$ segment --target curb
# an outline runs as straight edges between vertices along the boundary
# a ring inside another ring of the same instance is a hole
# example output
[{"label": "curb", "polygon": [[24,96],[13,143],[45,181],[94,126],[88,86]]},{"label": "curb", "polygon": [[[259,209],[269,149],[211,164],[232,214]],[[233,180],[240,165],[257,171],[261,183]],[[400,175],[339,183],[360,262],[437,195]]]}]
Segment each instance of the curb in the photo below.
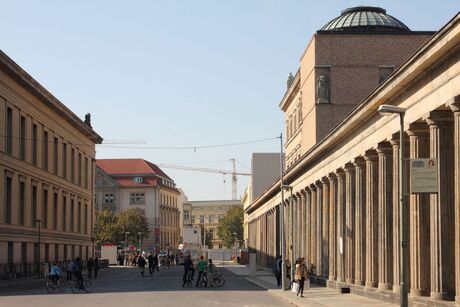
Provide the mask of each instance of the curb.
[{"label": "curb", "polygon": [[246,280],[252,284],[264,289],[265,289],[270,293],[276,296],[286,302],[292,305],[297,307],[301,307],[301,306],[294,302],[288,299],[282,295],[278,294],[277,292],[272,289],[267,288],[267,286],[263,284],[264,283],[258,281],[253,278],[249,277],[245,277],[245,281]]}]

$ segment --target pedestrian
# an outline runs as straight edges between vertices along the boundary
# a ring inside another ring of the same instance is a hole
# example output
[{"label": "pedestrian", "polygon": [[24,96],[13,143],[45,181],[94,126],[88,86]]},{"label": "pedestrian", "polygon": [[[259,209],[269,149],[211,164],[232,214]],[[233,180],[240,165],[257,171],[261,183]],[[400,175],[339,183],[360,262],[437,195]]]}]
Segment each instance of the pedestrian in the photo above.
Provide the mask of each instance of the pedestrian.
[{"label": "pedestrian", "polygon": [[205,261],[203,256],[200,256],[200,260],[197,265],[198,269],[198,276],[196,284],[196,286],[197,288],[200,283],[202,278],[204,278],[205,273],[206,275],[206,270],[207,262]]},{"label": "pedestrian", "polygon": [[279,256],[276,262],[276,275],[277,285],[278,287],[281,286],[281,282],[282,268],[282,258],[283,257]]},{"label": "pedestrian", "polygon": [[87,267],[88,275],[88,279],[91,279],[92,275],[93,267],[94,267],[94,263],[92,257],[89,258],[91,259],[87,260]]},{"label": "pedestrian", "polygon": [[296,295],[298,296],[305,297],[303,296],[305,277],[306,266],[305,264],[305,260],[302,256],[296,265],[295,272],[295,280],[299,285],[299,287]]},{"label": "pedestrian", "polygon": [[155,268],[154,265],[155,267],[154,261],[154,257],[152,253],[150,253],[147,259],[148,263],[149,271],[150,275],[153,276],[154,268]]},{"label": "pedestrian", "polygon": [[187,281],[188,272],[191,271],[191,277],[190,282],[193,281],[194,270],[193,266],[193,262],[190,255],[188,255],[186,259],[184,261],[184,268],[183,283],[183,287],[184,287]]},{"label": "pedestrian", "polygon": [[73,260],[72,262],[69,258],[67,261],[66,267],[67,265],[67,275],[66,279],[67,281],[71,281],[72,279],[72,272]]},{"label": "pedestrian", "polygon": [[159,261],[158,256],[156,253],[154,256],[154,266],[157,272],[159,272]]},{"label": "pedestrian", "polygon": [[99,259],[96,257],[94,260],[94,275],[95,279],[97,279],[99,267]]},{"label": "pedestrian", "polygon": [[146,262],[143,256],[141,255],[139,255],[137,261],[137,265],[140,271],[142,277],[144,277],[145,269]]}]

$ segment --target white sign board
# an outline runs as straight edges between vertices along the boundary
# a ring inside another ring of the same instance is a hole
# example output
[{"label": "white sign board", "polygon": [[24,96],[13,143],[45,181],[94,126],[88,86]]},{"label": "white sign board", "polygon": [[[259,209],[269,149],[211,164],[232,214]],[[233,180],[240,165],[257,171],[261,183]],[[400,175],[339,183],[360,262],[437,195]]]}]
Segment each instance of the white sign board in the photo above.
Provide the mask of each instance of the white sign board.
[{"label": "white sign board", "polygon": [[410,192],[414,194],[415,193],[438,193],[438,163],[437,159],[410,159]]}]

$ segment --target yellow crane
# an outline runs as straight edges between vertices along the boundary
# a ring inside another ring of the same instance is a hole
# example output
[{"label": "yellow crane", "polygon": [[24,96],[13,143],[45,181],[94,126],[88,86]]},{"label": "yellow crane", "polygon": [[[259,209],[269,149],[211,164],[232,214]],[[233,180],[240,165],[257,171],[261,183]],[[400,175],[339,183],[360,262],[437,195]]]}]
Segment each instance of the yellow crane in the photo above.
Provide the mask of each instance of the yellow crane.
[{"label": "yellow crane", "polygon": [[237,172],[236,167],[236,159],[230,159],[231,162],[232,160],[233,168],[230,172],[230,170],[217,169],[197,167],[185,166],[170,164],[156,164],[160,167],[165,168],[200,172],[219,173],[225,175],[232,174],[232,200],[237,200],[237,176],[251,176],[251,173]]}]

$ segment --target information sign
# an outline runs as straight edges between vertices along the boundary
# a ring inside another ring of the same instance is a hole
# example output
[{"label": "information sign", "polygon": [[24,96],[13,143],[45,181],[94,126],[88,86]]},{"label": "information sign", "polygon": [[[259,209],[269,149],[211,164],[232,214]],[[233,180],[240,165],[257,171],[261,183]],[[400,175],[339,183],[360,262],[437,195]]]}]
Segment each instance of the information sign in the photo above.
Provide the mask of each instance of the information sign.
[{"label": "information sign", "polygon": [[412,194],[419,193],[438,193],[438,170],[437,159],[410,159],[410,191]]}]

